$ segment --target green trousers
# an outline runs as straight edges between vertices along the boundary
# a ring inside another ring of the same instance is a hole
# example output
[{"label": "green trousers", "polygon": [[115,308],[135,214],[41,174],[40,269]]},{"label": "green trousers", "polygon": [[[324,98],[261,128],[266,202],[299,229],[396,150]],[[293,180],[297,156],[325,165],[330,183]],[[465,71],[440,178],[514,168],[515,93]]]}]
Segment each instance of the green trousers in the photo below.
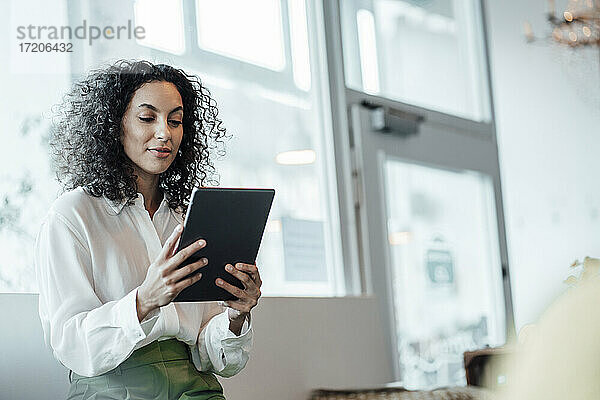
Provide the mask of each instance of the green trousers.
[{"label": "green trousers", "polygon": [[70,389],[67,396],[67,400],[103,399],[143,400],[149,399],[174,400],[224,400],[223,389],[213,373],[198,371],[192,362],[188,348],[186,344],[175,339],[171,339],[163,341],[155,341],[133,352],[130,357],[113,370],[95,377],[85,377],[71,372],[72,379]]}]

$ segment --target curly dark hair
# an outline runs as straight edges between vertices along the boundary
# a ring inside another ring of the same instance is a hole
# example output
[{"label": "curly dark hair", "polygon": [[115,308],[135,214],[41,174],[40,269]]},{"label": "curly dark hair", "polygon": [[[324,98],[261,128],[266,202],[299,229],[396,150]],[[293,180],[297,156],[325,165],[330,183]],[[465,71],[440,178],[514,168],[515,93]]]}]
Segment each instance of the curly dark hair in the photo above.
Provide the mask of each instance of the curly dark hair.
[{"label": "curly dark hair", "polygon": [[168,169],[159,176],[159,189],[170,195],[169,207],[175,210],[179,207],[186,208],[194,186],[217,185],[216,173],[208,150],[217,149],[219,155],[223,154],[223,139],[227,134],[219,118],[216,103],[198,77],[164,64],[153,64],[147,61],[119,60],[113,64],[92,71],[83,79],[74,83],[71,89],[63,96],[62,103],[54,106],[54,122],[50,141],[51,155],[57,179],[65,191],[81,186],[91,195],[97,197],[104,195],[110,200],[119,201],[127,200],[127,204],[132,204],[137,195],[137,187],[133,164],[126,154],[120,139],[124,113],[135,91],[144,84],[153,81],[164,81],[173,83],[180,93],[183,103],[183,137],[176,157]]}]

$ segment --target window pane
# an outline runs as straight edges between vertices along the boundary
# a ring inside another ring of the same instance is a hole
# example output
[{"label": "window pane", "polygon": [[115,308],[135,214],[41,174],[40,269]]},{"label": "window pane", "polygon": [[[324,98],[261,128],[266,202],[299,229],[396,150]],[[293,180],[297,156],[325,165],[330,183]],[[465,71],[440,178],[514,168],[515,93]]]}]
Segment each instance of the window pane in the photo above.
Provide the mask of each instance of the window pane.
[{"label": "window pane", "polygon": [[504,344],[505,334],[503,293],[492,182],[488,176],[469,171],[457,172],[404,163],[395,159],[387,159],[384,165],[386,199],[388,214],[388,235],[393,285],[393,296],[401,380],[405,386],[413,388],[441,387],[466,384],[463,362],[463,351]]},{"label": "window pane", "polygon": [[[174,0],[166,3],[160,0],[136,0],[134,7],[134,12],[136,25],[144,28],[144,38],[137,40],[139,44],[176,54],[182,54],[185,50],[183,19],[183,11],[182,0]],[[155,11],[160,9],[160,13]]]},{"label": "window pane", "polygon": [[197,0],[196,4],[197,12],[197,29],[199,46],[206,50],[278,71],[285,67],[285,60],[280,0],[258,0],[254,1],[232,0]]},{"label": "window pane", "polygon": [[[0,98],[0,123],[3,128],[0,135],[3,145],[6,149],[0,162],[0,247],[2,254],[0,261],[0,292],[37,292],[37,286],[33,264],[33,244],[40,222],[57,193],[58,185],[54,181],[48,157],[47,139],[51,128],[47,117],[50,104],[58,100],[68,81],[69,59],[64,53],[24,53],[19,51],[18,43],[34,41],[29,39],[17,40],[16,31],[18,26],[68,25],[65,3],[37,2],[0,2],[0,14],[10,17],[10,26],[0,32],[0,46],[4,62],[0,63],[0,87],[2,91]],[[81,40],[84,46],[88,46],[87,41]]]},{"label": "window pane", "polygon": [[[291,22],[295,27],[290,26],[292,55],[295,71],[289,82],[272,80],[267,76],[241,72],[230,68],[214,68],[208,63],[195,63],[195,70],[206,83],[217,100],[223,121],[233,136],[227,143],[227,154],[217,165],[222,186],[245,187],[275,187],[276,195],[261,246],[258,261],[263,277],[263,292],[268,295],[331,295],[343,293],[343,279],[341,275],[341,251],[337,211],[331,137],[323,118],[320,94],[327,77],[314,72],[323,70],[318,63],[324,62],[324,56],[313,60],[308,56],[316,53],[317,44],[309,41],[308,26],[316,27],[316,21],[310,21],[306,1],[295,0],[288,4]],[[231,23],[231,13],[213,14],[213,24],[224,26]],[[267,7],[280,13],[279,2],[261,2],[259,7]],[[242,27],[236,27],[229,35],[235,40],[244,35]],[[248,19],[252,25],[266,20],[263,16]],[[237,42],[243,48],[243,42]]]},{"label": "window pane", "polygon": [[335,198],[335,192],[328,182],[328,165],[332,162],[317,104],[309,99],[293,98],[280,93],[268,91],[256,83],[231,77],[228,85],[219,86],[218,81],[208,86],[218,100],[226,126],[234,135],[227,145],[227,155],[218,163],[221,185],[236,187],[275,187],[276,195],[261,246],[258,263],[261,267],[264,293],[271,295],[332,295],[339,292],[335,278],[339,264],[336,259],[340,240],[334,232],[336,210],[330,209],[329,202]]},{"label": "window pane", "polygon": [[307,91],[310,89],[310,72],[309,45],[305,0],[288,0],[288,10],[290,26],[290,34],[292,57],[293,75],[296,86],[301,89]]},{"label": "window pane", "polygon": [[483,47],[483,38],[478,0],[436,0],[429,1],[397,0],[375,0],[368,2],[357,0],[340,1],[346,82],[348,87],[412,104],[475,120],[490,120]]}]

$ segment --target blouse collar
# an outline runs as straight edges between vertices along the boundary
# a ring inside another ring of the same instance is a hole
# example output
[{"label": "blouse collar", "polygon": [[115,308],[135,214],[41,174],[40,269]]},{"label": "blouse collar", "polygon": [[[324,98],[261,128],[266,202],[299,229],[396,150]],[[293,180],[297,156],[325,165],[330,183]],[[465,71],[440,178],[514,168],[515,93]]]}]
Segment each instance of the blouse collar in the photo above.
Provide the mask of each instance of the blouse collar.
[{"label": "blouse collar", "polygon": [[[108,206],[117,214],[120,213],[128,201],[127,197],[121,200],[114,200],[116,201],[111,200],[104,195],[103,196]],[[137,196],[134,200],[134,204],[139,207],[144,208],[144,198],[142,194],[138,192]],[[164,195],[160,205],[158,209],[162,208],[164,203],[168,203],[171,197],[169,193],[163,191]],[[164,207],[168,207],[168,204],[164,204]]]}]

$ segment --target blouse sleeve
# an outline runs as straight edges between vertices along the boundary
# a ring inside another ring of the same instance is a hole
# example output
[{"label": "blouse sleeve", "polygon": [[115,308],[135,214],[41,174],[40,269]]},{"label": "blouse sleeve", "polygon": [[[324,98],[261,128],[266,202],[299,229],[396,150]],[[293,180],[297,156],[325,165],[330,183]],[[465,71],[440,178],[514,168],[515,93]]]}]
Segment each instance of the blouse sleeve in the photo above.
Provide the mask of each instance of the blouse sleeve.
[{"label": "blouse sleeve", "polygon": [[66,367],[83,376],[95,376],[111,370],[122,362],[136,349],[161,335],[155,327],[159,312],[156,310],[140,323],[137,316],[136,303],[137,287],[120,299],[102,304],[95,292],[90,253],[83,237],[63,215],[51,209],[42,224],[36,237],[34,253],[36,273],[39,286],[39,312],[46,344],[50,345],[56,358]]},{"label": "blouse sleeve", "polygon": [[203,372],[209,370],[223,377],[230,377],[241,371],[245,366],[249,358],[249,353],[253,344],[253,330],[251,325],[250,316],[244,323],[240,335],[237,336],[229,330],[228,310],[218,302],[207,303],[203,316],[201,328],[197,338],[197,343],[190,347],[193,361],[196,367]]}]

